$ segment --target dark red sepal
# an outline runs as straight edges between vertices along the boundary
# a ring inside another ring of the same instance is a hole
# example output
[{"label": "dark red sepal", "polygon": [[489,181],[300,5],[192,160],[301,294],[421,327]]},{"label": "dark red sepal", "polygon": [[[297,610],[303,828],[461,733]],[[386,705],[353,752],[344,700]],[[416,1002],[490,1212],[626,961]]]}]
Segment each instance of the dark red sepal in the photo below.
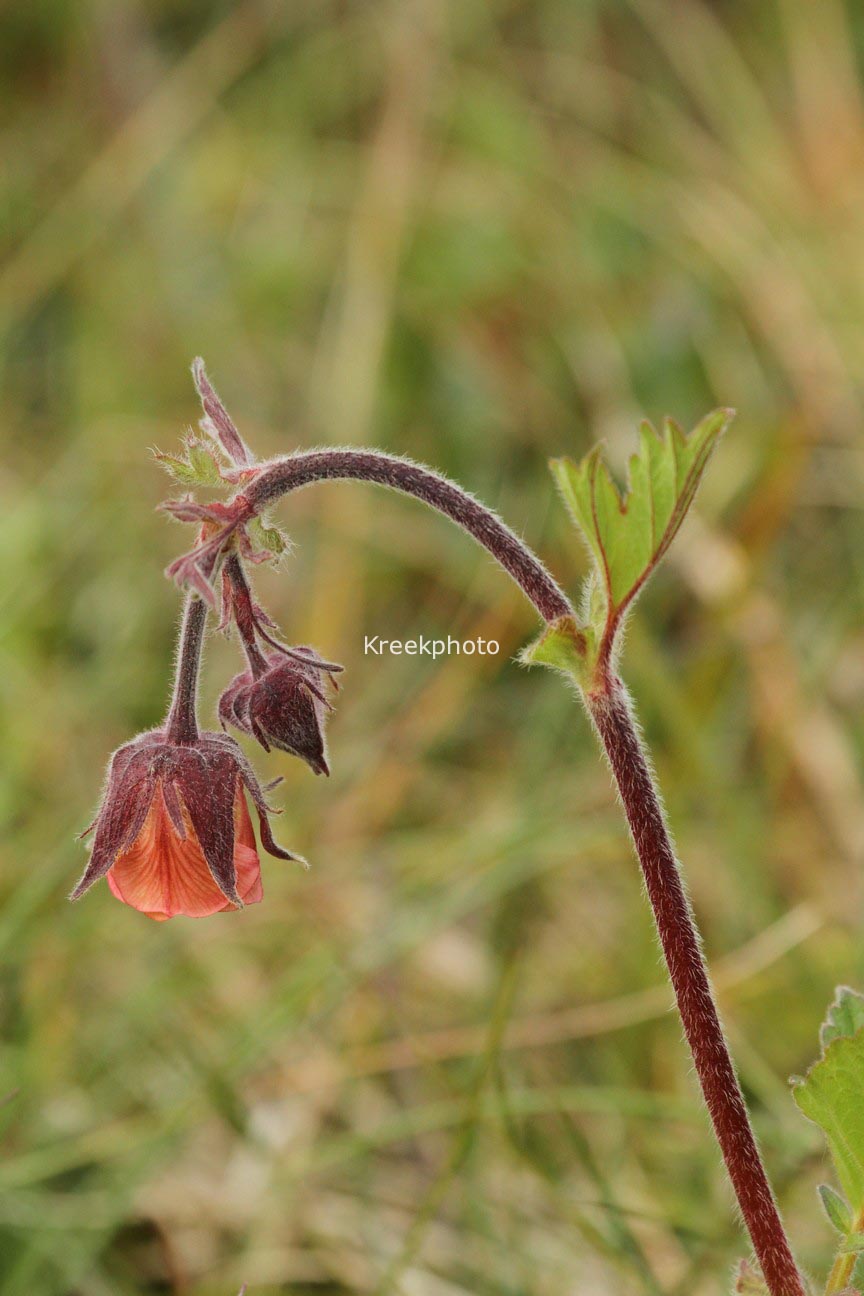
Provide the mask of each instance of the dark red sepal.
[{"label": "dark red sepal", "polygon": [[163,731],[155,730],[142,734],[116,751],[111,758],[103,799],[95,823],[95,836],[88,865],[69,899],[76,900],[109,871],[122,849],[134,840],[136,824],[139,832],[143,807],[145,819],[155,788],[154,759],[158,765],[158,754],[164,743]]},{"label": "dark red sepal", "polygon": [[275,747],[295,755],[306,761],[315,773],[329,774],[326,749],[325,726],[326,714],[333,709],[325,693],[325,682],[332,672],[342,668],[321,659],[313,649],[304,646],[271,653],[267,659],[267,668],[255,679],[250,671],[239,674],[222,694],[219,703],[219,716],[223,725],[230,724],[256,739],[265,750]]},{"label": "dark red sepal", "polygon": [[236,826],[234,806],[239,785],[248,791],[259,814],[262,843],[271,855],[284,859],[301,859],[278,846],[271,835],[264,793],[236,740],[223,733],[202,733],[195,743],[180,745],[167,742],[162,729],[145,733],[122,747],[112,756],[105,792],[95,824],[95,835],[89,864],[70,897],[75,901],[110,870],[122,852],[134,843],[144,824],[158,790],[179,839],[186,838],[186,814],[197,838],[210,873],[223,895],[235,906],[243,907],[237,891],[234,858]]}]

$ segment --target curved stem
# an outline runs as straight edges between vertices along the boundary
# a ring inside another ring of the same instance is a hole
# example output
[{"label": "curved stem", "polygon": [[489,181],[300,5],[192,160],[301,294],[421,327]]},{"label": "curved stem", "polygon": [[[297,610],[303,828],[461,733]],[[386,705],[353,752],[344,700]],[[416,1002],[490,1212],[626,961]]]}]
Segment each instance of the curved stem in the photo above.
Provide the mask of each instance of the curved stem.
[{"label": "curved stem", "polygon": [[186,601],[180,635],[171,703],[165,727],[167,742],[179,745],[192,745],[199,739],[196,711],[197,687],[204,629],[207,613],[206,604],[195,594],[190,594]]},{"label": "curved stem", "polygon": [[255,513],[287,493],[320,480],[352,479],[370,481],[418,498],[447,516],[463,528],[491,553],[520,586],[546,622],[552,622],[562,617],[574,617],[574,608],[537,557],[494,513],[457,485],[432,470],[404,459],[379,452],[347,448],[304,451],[263,465],[252,483],[242,494]]},{"label": "curved stem", "polygon": [[[793,1257],[760,1155],[732,1060],[719,1019],[698,934],[666,826],[659,798],[621,680],[607,673],[594,692],[585,692],[585,701],[613,771],[633,838],[684,1029],[721,1151],[771,1296],[806,1296],[806,1288]],[[484,546],[516,581],[547,623],[576,620],[572,605],[536,556],[497,516],[456,485],[428,468],[379,452],[346,448],[305,451],[262,465],[237,501],[239,524],[289,492],[321,480],[352,479],[369,481],[412,495],[451,518]]]},{"label": "curved stem", "polygon": [[586,695],[587,708],[605,749],[622,801],[642,871],[682,1022],[720,1149],[771,1296],[806,1296],[806,1288],[795,1262],[759,1152],[742,1093],[718,1015],[695,922],[666,825],[662,807],[622,682],[613,676],[608,691]]}]

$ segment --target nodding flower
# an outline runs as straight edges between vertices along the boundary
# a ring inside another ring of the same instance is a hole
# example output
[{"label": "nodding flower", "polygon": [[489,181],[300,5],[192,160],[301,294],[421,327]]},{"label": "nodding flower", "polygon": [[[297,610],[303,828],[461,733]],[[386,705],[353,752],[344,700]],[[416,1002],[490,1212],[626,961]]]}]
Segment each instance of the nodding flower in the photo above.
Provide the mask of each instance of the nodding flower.
[{"label": "nodding flower", "polygon": [[104,876],[114,896],[159,922],[180,914],[199,918],[224,910],[239,909],[263,899],[260,863],[246,797],[247,792],[258,812],[262,844],[270,854],[283,859],[305,861],[279,847],[272,837],[264,792],[235,740],[222,733],[202,733],[194,742],[181,745],[167,741],[163,729],[142,734],[118,750],[111,759],[105,793],[96,820],[81,836],[96,830],[89,864],[70,898],[75,901]]},{"label": "nodding flower", "polygon": [[269,654],[262,662],[257,674],[250,670],[237,675],[220,697],[219,716],[224,727],[230,724],[258,741],[265,750],[275,747],[297,756],[306,761],[316,774],[329,774],[326,748],[325,723],[327,715],[333,708],[325,693],[325,678],[333,673],[342,670],[340,666],[325,661],[312,649],[304,646]]}]

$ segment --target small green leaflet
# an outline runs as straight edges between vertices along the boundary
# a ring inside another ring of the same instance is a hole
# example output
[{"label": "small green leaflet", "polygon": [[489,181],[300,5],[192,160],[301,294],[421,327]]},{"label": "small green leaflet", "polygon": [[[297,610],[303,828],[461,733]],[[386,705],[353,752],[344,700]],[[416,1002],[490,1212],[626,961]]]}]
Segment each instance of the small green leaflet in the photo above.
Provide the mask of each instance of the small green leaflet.
[{"label": "small green leaflet", "polygon": [[853,1231],[854,1225],[853,1216],[848,1204],[841,1195],[828,1185],[818,1185],[818,1192],[822,1206],[829,1221],[837,1231],[845,1237]]},{"label": "small green leaflet", "polygon": [[552,470],[572,517],[584,535],[591,550],[606,597],[606,623],[617,621],[642,587],[671,544],[695,496],[709,458],[734,412],[721,408],[704,418],[688,437],[674,421],[666,419],[661,435],[647,422],[640,427],[640,450],[630,458],[629,487],[622,497],[610,475],[598,445],[578,464],[566,458],[551,461]]},{"label": "small green leaflet", "polygon": [[247,526],[250,539],[260,553],[269,553],[275,559],[281,557],[290,547],[290,543],[285,533],[278,528],[267,525],[260,517],[254,517]]},{"label": "small green leaflet", "polygon": [[839,987],[821,1032],[822,1054],[803,1079],[793,1079],[793,1096],[801,1111],[819,1126],[825,1134],[840,1183],[855,1218],[860,1218],[864,1204],[864,1034],[864,997],[845,987]]},{"label": "small green leaflet", "polygon": [[834,1000],[829,1007],[827,1016],[820,1029],[820,1042],[823,1053],[834,1040],[847,1036],[854,1036],[864,1025],[864,996],[845,986],[837,987]]},{"label": "small green leaflet", "polygon": [[190,434],[183,441],[185,453],[182,457],[153,449],[153,455],[174,479],[186,485],[195,486],[219,486],[223,484],[217,461],[208,447],[194,436]]},{"label": "small green leaflet", "polygon": [[525,665],[542,664],[579,679],[582,673],[587,644],[586,635],[571,616],[560,618],[546,627],[538,639],[522,651],[519,658]]}]

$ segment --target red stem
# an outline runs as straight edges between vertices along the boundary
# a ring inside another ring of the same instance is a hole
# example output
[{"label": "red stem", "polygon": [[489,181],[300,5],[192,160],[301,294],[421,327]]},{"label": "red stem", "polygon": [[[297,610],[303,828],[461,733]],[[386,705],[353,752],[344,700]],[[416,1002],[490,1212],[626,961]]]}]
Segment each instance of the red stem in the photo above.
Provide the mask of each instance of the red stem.
[{"label": "red stem", "polygon": [[180,637],[171,704],[165,726],[166,740],[177,745],[193,745],[199,738],[196,710],[198,676],[207,610],[203,601],[196,594],[190,594],[186,601]]},{"label": "red stem", "polygon": [[572,606],[543,565],[525,544],[496,515],[462,488],[430,469],[393,455],[350,448],[329,448],[324,450],[303,451],[261,466],[260,473],[242,493],[250,508],[256,513],[288,492],[321,480],[350,479],[370,481],[419,498],[460,525],[491,553],[520,586],[546,622],[575,615]]},{"label": "red stem", "polygon": [[772,1296],[807,1296],[805,1285],[794,1260],[761,1158],[717,1011],[694,918],[668,832],[663,811],[623,684],[612,676],[605,691],[586,695],[588,709],[608,757],[632,834],[683,1026],[720,1148],[768,1288]]},{"label": "red stem", "polygon": [[[760,1155],[715,1004],[695,922],[668,833],[659,797],[641,744],[623,684],[605,669],[598,671],[596,689],[585,693],[586,704],[610,762],[632,833],[685,1032],[723,1157],[771,1296],[807,1296],[806,1288],[793,1257]],[[238,521],[258,513],[288,492],[321,480],[350,479],[371,481],[416,497],[451,518],[487,548],[523,590],[547,623],[574,616],[573,608],[550,574],[525,544],[491,512],[461,488],[427,468],[381,452],[344,448],[304,451],[263,465],[238,499]]]},{"label": "red stem", "polygon": [[230,584],[234,618],[239,632],[252,676],[257,679],[266,671],[268,663],[257,645],[255,610],[250,589],[240,560],[236,553],[231,553],[225,564],[225,574]]}]

